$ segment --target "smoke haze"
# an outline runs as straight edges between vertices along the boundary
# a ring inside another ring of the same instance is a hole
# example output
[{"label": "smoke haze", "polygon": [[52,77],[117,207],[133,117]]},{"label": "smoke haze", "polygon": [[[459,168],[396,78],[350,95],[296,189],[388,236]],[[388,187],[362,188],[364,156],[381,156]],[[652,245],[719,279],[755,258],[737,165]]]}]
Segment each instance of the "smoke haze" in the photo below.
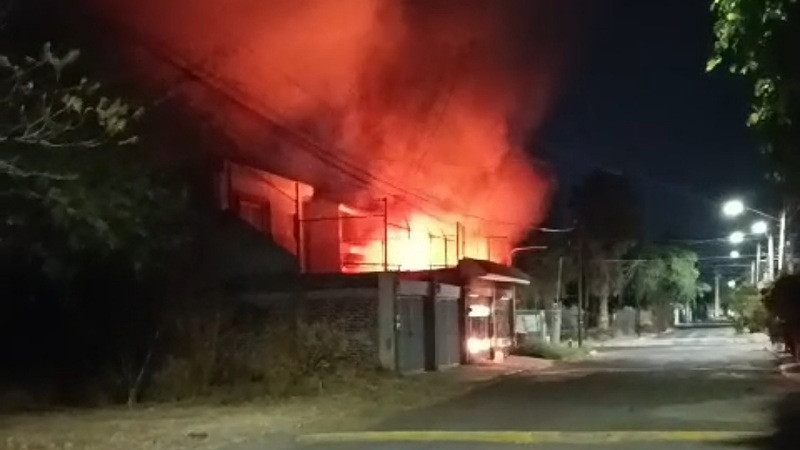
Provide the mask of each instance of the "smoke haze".
[{"label": "smoke haze", "polygon": [[[518,235],[544,218],[552,186],[547,174],[539,173],[522,145],[536,132],[552,102],[570,42],[569,13],[558,1],[506,0],[196,0],[90,0],[102,14],[158,44],[161,50],[212,78],[217,85],[246,98],[268,117],[318,143],[336,159],[329,165],[289,144],[262,145],[263,125],[245,119],[207,95],[187,92],[187,101],[223,126],[237,143],[265,166],[297,176],[334,195],[356,191],[364,198],[395,197],[397,207],[435,211],[444,215],[480,217],[514,224],[509,234]],[[147,66],[144,72],[154,78],[166,76],[158,67]],[[365,174],[359,181],[341,171],[342,160],[350,172]]]}]

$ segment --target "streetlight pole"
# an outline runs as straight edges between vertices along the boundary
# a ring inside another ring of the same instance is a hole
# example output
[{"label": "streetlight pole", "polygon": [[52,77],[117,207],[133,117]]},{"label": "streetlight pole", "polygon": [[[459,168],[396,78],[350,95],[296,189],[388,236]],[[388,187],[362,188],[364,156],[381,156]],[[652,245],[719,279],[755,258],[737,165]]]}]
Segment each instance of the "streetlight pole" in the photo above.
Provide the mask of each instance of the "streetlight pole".
[{"label": "streetlight pole", "polygon": [[554,344],[559,344],[561,336],[561,304],[562,290],[563,268],[564,257],[560,255],[558,260],[557,275],[556,298],[552,306],[551,317],[552,318],[550,330],[551,334],[550,338],[550,342]]},{"label": "streetlight pole", "polygon": [[779,231],[778,254],[778,273],[782,273],[784,265],[785,258],[786,236],[786,214],[785,210],[782,210],[780,215],[779,222]]},{"label": "streetlight pole", "polygon": [[767,278],[768,281],[773,281],[775,276],[775,262],[774,241],[773,236],[770,234],[767,235],[768,253],[768,268],[769,274]]},{"label": "streetlight pole", "polygon": [[714,317],[717,318],[721,315],[720,289],[720,274],[718,271],[715,275],[714,284],[715,282],[714,289],[715,289],[714,294]]},{"label": "streetlight pole", "polygon": [[582,348],[583,342],[583,310],[585,285],[584,268],[583,241],[579,237],[578,244],[578,268],[579,272],[578,285],[578,300],[577,323],[577,334],[578,346]]},{"label": "streetlight pole", "polygon": [[755,283],[756,287],[761,280],[761,243],[757,242],[756,256],[755,265]]}]

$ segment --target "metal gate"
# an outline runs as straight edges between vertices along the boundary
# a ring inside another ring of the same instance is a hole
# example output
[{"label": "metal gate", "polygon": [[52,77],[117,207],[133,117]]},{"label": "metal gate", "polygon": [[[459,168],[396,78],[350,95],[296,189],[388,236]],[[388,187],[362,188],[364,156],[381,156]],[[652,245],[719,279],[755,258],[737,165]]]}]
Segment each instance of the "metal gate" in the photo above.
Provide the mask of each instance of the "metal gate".
[{"label": "metal gate", "polygon": [[401,373],[411,373],[425,371],[424,331],[423,298],[416,296],[397,296],[396,301],[398,321],[396,332],[397,344],[397,370]]},{"label": "metal gate", "polygon": [[436,368],[440,368],[458,365],[460,363],[461,341],[459,334],[459,303],[457,298],[437,298],[435,302],[435,352]]}]

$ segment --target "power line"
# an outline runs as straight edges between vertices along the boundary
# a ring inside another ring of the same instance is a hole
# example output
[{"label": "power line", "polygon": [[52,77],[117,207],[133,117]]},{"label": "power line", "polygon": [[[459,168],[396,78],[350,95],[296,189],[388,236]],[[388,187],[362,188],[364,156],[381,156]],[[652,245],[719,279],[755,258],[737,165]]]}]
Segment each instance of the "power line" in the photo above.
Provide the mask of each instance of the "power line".
[{"label": "power line", "polygon": [[[640,170],[624,170],[613,169],[594,158],[588,156],[584,152],[573,147],[568,152],[582,160],[588,166],[615,174],[623,174],[648,184],[661,187],[661,188],[686,197],[691,197],[709,204],[718,205],[719,201],[697,192],[692,188],[673,182],[658,179],[650,175],[645,174]],[[566,160],[561,154],[557,153],[553,155],[556,159]],[[574,159],[569,159],[567,163],[573,163]]]},{"label": "power line", "polygon": [[227,98],[238,106],[265,121],[282,134],[286,138],[298,145],[299,149],[308,153],[338,171],[367,186],[371,186],[373,182],[382,184],[402,194],[416,198],[427,203],[435,204],[440,207],[440,200],[425,194],[421,194],[411,191],[363,170],[351,162],[335,154],[306,134],[282,123],[274,117],[275,111],[267,105],[259,101],[257,106],[252,104],[254,97],[247,94],[217,75],[193,64],[170,51],[168,46],[151,36],[143,37],[141,32],[130,31],[130,27],[117,21],[119,25],[129,30],[128,36],[132,38],[134,42],[170,65],[189,75],[193,79],[197,79],[207,88]]},{"label": "power line", "polygon": [[[268,105],[238,88],[235,84],[178,55],[167,45],[152,35],[133,29],[122,21],[115,20],[116,24],[128,32],[122,33],[137,45],[187,75],[187,79],[199,82],[203,87],[223,96],[242,109],[266,122],[282,137],[319,161],[367,187],[374,187],[375,183],[381,184],[391,191],[401,194],[400,198],[384,190],[383,193],[405,203],[442,222],[448,222],[438,214],[434,214],[418,202],[430,205],[443,212],[450,210],[439,198],[399,186],[394,182],[377,176],[361,168],[317,141],[313,137],[282,122],[277,118],[281,115]],[[493,219],[473,214],[459,214],[460,216],[500,225],[529,227],[530,223],[515,222]],[[556,229],[543,227],[530,227],[541,232],[568,232],[572,229]],[[312,95],[295,81],[294,86]],[[287,74],[282,75],[292,81]],[[416,199],[416,203],[408,199]]]}]

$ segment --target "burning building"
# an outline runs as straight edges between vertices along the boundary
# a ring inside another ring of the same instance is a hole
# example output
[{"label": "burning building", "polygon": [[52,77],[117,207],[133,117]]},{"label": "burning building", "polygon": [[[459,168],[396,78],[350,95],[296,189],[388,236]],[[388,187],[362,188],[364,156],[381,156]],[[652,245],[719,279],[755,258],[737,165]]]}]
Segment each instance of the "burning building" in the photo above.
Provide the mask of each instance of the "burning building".
[{"label": "burning building", "polygon": [[[562,2],[511,0],[501,2],[432,0],[422,2],[393,0],[270,0],[260,1],[166,0],[154,3],[129,0],[83,0],[125,40],[131,73],[183,103],[190,114],[225,136],[228,144],[211,149],[223,158],[314,187],[315,196],[345,205],[342,216],[385,215],[389,230],[381,233],[380,220],[361,220],[357,226],[344,226],[346,234],[363,236],[345,258],[348,267],[383,264],[380,253],[389,253],[388,267],[414,269],[450,265],[465,255],[502,262],[506,248],[544,217],[549,201],[552,181],[523,148],[542,121],[555,91],[571,26]],[[424,262],[418,251],[405,251],[410,246],[427,254]],[[308,205],[311,215],[323,206]]]},{"label": "burning building", "polygon": [[[325,288],[331,274],[356,274],[370,272],[396,272],[388,290],[368,282],[367,295],[357,301],[368,309],[377,308],[374,322],[357,321],[359,332],[374,331],[376,336],[388,333],[377,324],[388,322],[379,318],[389,315],[393,328],[402,324],[402,332],[390,332],[391,351],[399,354],[395,357],[380,357],[381,361],[389,361],[387,368],[412,371],[426,367],[438,368],[443,361],[468,361],[500,355],[513,343],[516,286],[528,284],[528,279],[523,273],[492,260],[505,261],[510,252],[508,236],[481,235],[481,229],[470,230],[467,222],[454,222],[454,226],[422,213],[391,212],[392,203],[385,198],[372,208],[366,204],[359,209],[331,198],[320,196],[311,186],[226,160],[218,177],[220,206],[231,211],[296,256],[304,273],[327,276],[320,278],[303,278],[291,281],[272,295],[255,295],[263,302],[277,299],[290,300],[299,288],[307,292],[303,297],[319,298],[338,297],[348,281],[339,280]],[[369,279],[376,283],[385,279],[354,277],[353,281],[359,283]],[[442,288],[451,293],[447,298],[440,296]],[[353,291],[345,290],[346,296],[355,295]]]},{"label": "burning building", "polygon": [[217,178],[220,207],[234,212],[243,220],[270,237],[283,248],[297,257],[304,272],[313,273],[352,273],[382,271],[416,271],[454,267],[464,258],[481,259],[506,264],[510,252],[511,236],[495,233],[504,230],[502,226],[481,227],[476,220],[454,217],[451,223],[421,211],[410,210],[398,202],[386,198],[378,199],[359,208],[335,199],[320,195],[312,186],[231,161],[225,161]]},{"label": "burning building", "polygon": [[[123,40],[131,74],[182,103],[185,111],[224,138],[225,145],[212,145],[208,150],[224,161],[217,175],[221,207],[232,210],[296,256],[306,273],[407,272],[447,270],[468,259],[506,264],[512,244],[545,217],[553,182],[524,148],[543,120],[555,92],[571,30],[568,8],[561,2],[504,1],[298,0],[163,0],[155,3],[130,0],[83,0]],[[493,315],[508,296],[496,285],[489,294],[476,285],[473,298],[493,299],[470,310],[476,319],[489,308]],[[480,276],[482,281],[513,282],[489,271]]]}]

